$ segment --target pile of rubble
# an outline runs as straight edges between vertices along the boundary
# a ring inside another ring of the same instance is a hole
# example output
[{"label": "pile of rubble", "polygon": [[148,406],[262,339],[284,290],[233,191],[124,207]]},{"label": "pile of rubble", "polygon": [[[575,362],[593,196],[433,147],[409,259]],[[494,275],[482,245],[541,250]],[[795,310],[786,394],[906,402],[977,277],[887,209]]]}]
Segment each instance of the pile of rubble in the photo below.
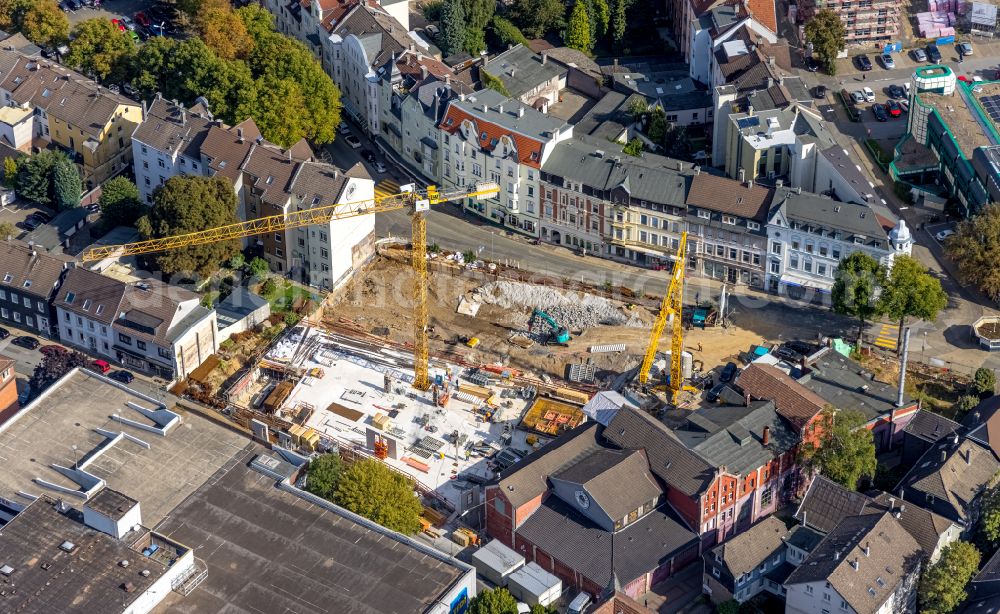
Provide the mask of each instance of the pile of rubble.
[{"label": "pile of rubble", "polygon": [[489,304],[509,309],[530,310],[537,307],[552,316],[560,325],[572,330],[580,330],[602,325],[615,326],[644,327],[645,323],[635,314],[630,313],[609,299],[585,293],[563,291],[543,286],[511,281],[497,281],[486,284],[475,291],[476,300]]}]

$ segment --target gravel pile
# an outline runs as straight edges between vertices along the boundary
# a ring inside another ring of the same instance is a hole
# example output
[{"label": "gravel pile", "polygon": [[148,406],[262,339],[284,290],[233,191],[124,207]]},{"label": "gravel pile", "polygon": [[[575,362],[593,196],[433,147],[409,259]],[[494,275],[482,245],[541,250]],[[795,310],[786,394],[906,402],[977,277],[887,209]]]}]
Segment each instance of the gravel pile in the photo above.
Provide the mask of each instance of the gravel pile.
[{"label": "gravel pile", "polygon": [[571,330],[585,329],[601,325],[616,326],[644,327],[643,321],[605,298],[583,293],[567,292],[536,285],[509,281],[495,281],[480,287],[477,292],[478,299],[486,303],[509,309],[531,309],[536,307],[545,311],[561,325]]}]

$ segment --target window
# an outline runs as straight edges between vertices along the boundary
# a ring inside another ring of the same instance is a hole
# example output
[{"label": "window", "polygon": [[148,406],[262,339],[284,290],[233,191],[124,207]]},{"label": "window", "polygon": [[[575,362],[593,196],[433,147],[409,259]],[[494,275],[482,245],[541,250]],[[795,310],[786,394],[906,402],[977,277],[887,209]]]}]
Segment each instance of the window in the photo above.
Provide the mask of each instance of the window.
[{"label": "window", "polygon": [[30,309],[31,305],[31,299],[27,296],[23,296],[22,301],[24,306]]},{"label": "window", "polygon": [[797,269],[798,267],[798,256],[794,254],[793,253],[790,257],[789,262],[789,267],[793,269]]},{"label": "window", "polygon": [[760,224],[756,222],[752,221],[748,221],[747,224],[747,228],[750,230],[759,230],[760,228]]},{"label": "window", "polygon": [[792,243],[792,249],[795,250],[799,250],[800,248],[800,244],[799,240],[793,238]]},{"label": "window", "polygon": [[806,585],[805,590],[806,593],[811,595],[814,591],[814,587],[811,585]]},{"label": "window", "polygon": [[709,211],[705,210],[698,210],[697,214],[699,218],[704,219],[710,219],[711,215]]},{"label": "window", "polygon": [[141,350],[145,351],[147,347],[145,342],[137,339],[136,343],[136,347],[140,350]]},{"label": "window", "polygon": [[36,305],[37,309],[40,313],[45,313],[46,311],[46,304],[42,301],[37,301]]},{"label": "window", "polygon": [[829,592],[824,592],[823,597],[823,601],[830,602],[831,600],[831,596]]},{"label": "window", "polygon": [[91,305],[91,300],[89,299],[85,299],[82,308],[85,311],[89,311],[89,309]]},{"label": "window", "polygon": [[775,243],[772,243],[772,250],[771,248],[772,253],[780,255],[782,251],[782,244],[777,242],[773,242]]},{"label": "window", "polygon": [[780,263],[777,261],[771,261],[770,266],[770,271],[771,273],[776,275],[780,273]]},{"label": "window", "polygon": [[131,337],[123,334],[119,332],[118,337],[119,341],[128,345],[131,345],[132,341]]},{"label": "window", "polygon": [[827,272],[827,267],[825,264],[819,263],[817,265],[817,274],[821,276],[826,276]]},{"label": "window", "polygon": [[160,357],[167,358],[171,358],[172,356],[171,352],[168,349],[161,347],[158,346],[158,353]]},{"label": "window", "polygon": [[724,215],[722,217],[722,222],[723,224],[734,225],[736,224],[736,218],[732,216],[728,216]]},{"label": "window", "polygon": [[828,255],[829,250],[828,246],[824,244],[820,244],[819,249],[819,255],[825,257]]},{"label": "window", "polygon": [[841,251],[839,247],[833,247],[832,250],[832,257],[835,259],[839,260],[841,256]]},{"label": "window", "polygon": [[20,323],[21,321],[21,316],[20,312],[13,312],[13,318],[16,322]]},{"label": "window", "polygon": [[274,240],[276,243],[280,243],[282,242],[282,238],[281,234],[277,233],[274,236]]},{"label": "window", "polygon": [[716,579],[720,578],[721,574],[720,570],[718,568],[714,567],[712,569],[712,574]]},{"label": "window", "polygon": [[806,272],[812,272],[812,264],[811,260],[804,260],[803,263],[803,270]]}]

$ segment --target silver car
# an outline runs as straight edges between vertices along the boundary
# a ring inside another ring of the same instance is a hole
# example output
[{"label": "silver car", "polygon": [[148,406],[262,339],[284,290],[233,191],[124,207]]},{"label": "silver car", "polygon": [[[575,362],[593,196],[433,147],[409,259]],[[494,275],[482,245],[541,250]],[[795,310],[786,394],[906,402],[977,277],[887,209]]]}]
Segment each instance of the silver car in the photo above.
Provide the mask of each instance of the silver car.
[{"label": "silver car", "polygon": [[956,47],[960,54],[964,56],[969,56],[973,55],[973,48],[971,44],[967,42],[963,42],[956,45]]},{"label": "silver car", "polygon": [[918,62],[923,62],[927,61],[927,56],[925,51],[921,48],[917,48],[912,51],[913,59]]}]

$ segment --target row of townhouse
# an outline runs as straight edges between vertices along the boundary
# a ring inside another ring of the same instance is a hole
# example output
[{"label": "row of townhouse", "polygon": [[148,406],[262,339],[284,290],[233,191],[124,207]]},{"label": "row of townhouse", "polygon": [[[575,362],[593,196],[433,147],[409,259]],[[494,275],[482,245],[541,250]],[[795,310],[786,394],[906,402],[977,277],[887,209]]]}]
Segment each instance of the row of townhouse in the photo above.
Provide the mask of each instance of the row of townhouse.
[{"label": "row of townhouse", "polygon": [[26,54],[6,41],[0,41],[0,96],[4,108],[0,114],[0,135],[9,146],[26,153],[36,149],[51,147],[66,152],[76,163],[86,187],[92,188],[132,166],[131,135],[143,118],[141,105],[100,86],[82,75],[31,53]]},{"label": "row of townhouse", "polygon": [[[238,197],[240,219],[248,220],[275,215],[287,215],[346,202],[362,201],[374,197],[374,183],[360,163],[347,170],[329,164],[315,161],[310,146],[303,140],[285,150],[265,140],[251,118],[231,127],[213,119],[208,109],[201,103],[189,108],[157,96],[145,112],[145,119],[133,134],[132,143],[137,184],[143,201],[152,205],[155,189],[172,177],[183,175],[222,176],[231,182]],[[297,228],[246,240],[261,251],[273,271],[319,288],[330,289],[337,287],[374,254],[374,221],[370,215],[343,219],[331,219],[326,224]]]},{"label": "row of townhouse", "polygon": [[53,339],[133,369],[169,380],[184,377],[217,350],[219,341],[215,310],[200,306],[200,296],[182,288],[153,280],[122,281],[82,268],[69,256],[47,253],[34,245],[16,240],[0,242],[0,321],[34,334]]}]

